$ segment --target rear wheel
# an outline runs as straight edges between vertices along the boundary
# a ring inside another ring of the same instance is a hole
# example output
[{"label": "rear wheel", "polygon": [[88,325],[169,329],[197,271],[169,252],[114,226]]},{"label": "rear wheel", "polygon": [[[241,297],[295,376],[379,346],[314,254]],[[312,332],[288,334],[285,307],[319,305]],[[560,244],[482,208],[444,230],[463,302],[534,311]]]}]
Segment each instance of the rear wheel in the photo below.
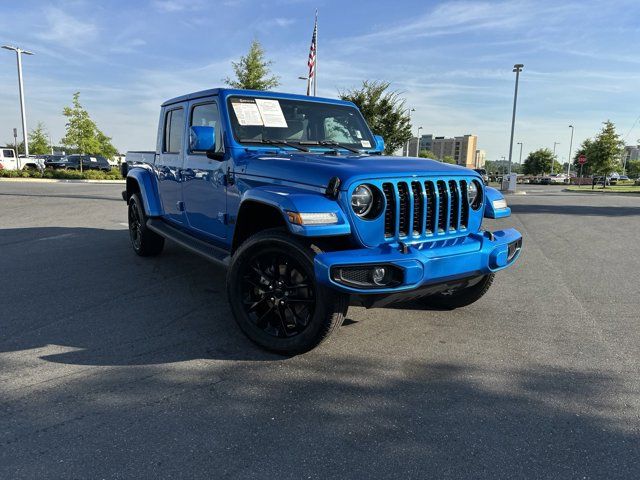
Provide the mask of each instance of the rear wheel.
[{"label": "rear wheel", "polygon": [[298,354],[310,350],[327,338],[341,325],[348,308],[348,296],[332,290],[316,281],[313,261],[315,253],[311,248],[279,229],[264,231],[255,235],[241,245],[233,257],[228,273],[227,286],[230,305],[237,323],[248,337],[263,348],[283,354]]},{"label": "rear wheel", "polygon": [[422,303],[429,307],[448,309],[453,309],[467,306],[479,300],[489,289],[493,282],[495,274],[494,273],[480,277],[475,280],[469,285],[457,288],[436,294],[427,296],[421,299]]},{"label": "rear wheel", "polygon": [[162,252],[164,245],[164,238],[156,233],[148,229],[146,223],[148,219],[144,212],[141,200],[138,194],[133,194],[130,198],[128,204],[128,221],[130,238],[133,249],[139,256],[156,256]]}]

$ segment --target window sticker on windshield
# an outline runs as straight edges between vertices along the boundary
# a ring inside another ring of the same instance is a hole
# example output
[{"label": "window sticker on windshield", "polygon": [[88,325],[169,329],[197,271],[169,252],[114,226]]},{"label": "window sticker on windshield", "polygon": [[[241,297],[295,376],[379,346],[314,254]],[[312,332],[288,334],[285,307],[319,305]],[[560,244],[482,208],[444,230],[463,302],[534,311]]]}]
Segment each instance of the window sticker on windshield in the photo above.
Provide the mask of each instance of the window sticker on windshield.
[{"label": "window sticker on windshield", "polygon": [[370,141],[366,140],[361,140],[361,143],[362,147],[367,148],[371,148],[371,144]]},{"label": "window sticker on windshield", "polygon": [[266,127],[285,128],[289,128],[285,118],[278,100],[262,99],[255,99],[258,109]]},{"label": "window sticker on windshield", "polygon": [[232,106],[240,125],[243,126],[263,126],[264,124],[257,105],[253,102],[248,102],[232,101]]},{"label": "window sticker on windshield", "polygon": [[362,134],[360,130],[355,130],[356,137],[359,139],[362,139]]}]

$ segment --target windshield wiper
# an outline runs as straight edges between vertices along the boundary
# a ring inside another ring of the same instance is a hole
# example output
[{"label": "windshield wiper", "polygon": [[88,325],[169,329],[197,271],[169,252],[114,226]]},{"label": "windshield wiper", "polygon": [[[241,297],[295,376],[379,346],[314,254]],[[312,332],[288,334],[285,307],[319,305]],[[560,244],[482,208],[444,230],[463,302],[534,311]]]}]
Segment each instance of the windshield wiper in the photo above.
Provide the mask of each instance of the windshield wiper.
[{"label": "windshield wiper", "polygon": [[240,139],[240,143],[258,143],[270,145],[274,145],[278,146],[281,145],[288,146],[301,151],[305,152],[309,152],[309,149],[303,146],[293,144],[285,140],[269,139],[254,140],[252,139]]},{"label": "windshield wiper", "polygon": [[302,145],[309,145],[330,146],[339,147],[354,153],[363,153],[358,149],[339,142],[333,141],[325,140],[323,141],[304,141],[298,142]]}]

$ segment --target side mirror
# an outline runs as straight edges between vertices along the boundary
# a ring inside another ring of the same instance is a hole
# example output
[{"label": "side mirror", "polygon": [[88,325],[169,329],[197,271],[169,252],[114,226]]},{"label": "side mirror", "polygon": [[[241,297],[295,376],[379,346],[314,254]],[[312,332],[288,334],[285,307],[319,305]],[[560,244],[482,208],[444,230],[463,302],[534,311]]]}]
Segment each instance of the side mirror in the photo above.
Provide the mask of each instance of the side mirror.
[{"label": "side mirror", "polygon": [[196,152],[206,152],[215,150],[215,128],[210,126],[192,126],[190,129],[190,150]]},{"label": "side mirror", "polygon": [[502,218],[509,217],[511,213],[511,209],[508,207],[505,199],[501,192],[492,187],[485,187],[485,196],[486,194],[484,213],[484,217],[487,218],[497,219]]},{"label": "side mirror", "polygon": [[375,143],[375,149],[383,153],[385,148],[385,143],[383,137],[379,135],[374,135]]}]

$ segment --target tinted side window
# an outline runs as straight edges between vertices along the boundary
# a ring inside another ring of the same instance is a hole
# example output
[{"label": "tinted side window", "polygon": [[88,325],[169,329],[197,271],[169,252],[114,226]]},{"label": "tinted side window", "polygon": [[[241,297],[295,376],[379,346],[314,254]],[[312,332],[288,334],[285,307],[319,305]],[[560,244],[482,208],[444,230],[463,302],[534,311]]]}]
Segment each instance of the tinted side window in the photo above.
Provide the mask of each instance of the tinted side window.
[{"label": "tinted side window", "polygon": [[9,150],[3,150],[3,156],[6,158],[14,158],[14,155],[13,150]]},{"label": "tinted side window", "polygon": [[217,103],[209,103],[195,106],[192,111],[190,126],[210,126],[215,128],[215,143],[216,141],[215,151],[219,152],[223,151],[223,147],[221,125],[219,119],[219,113]]},{"label": "tinted side window", "polygon": [[181,151],[184,123],[184,113],[183,109],[176,109],[168,111],[165,119],[164,146],[164,153],[178,153]]}]

